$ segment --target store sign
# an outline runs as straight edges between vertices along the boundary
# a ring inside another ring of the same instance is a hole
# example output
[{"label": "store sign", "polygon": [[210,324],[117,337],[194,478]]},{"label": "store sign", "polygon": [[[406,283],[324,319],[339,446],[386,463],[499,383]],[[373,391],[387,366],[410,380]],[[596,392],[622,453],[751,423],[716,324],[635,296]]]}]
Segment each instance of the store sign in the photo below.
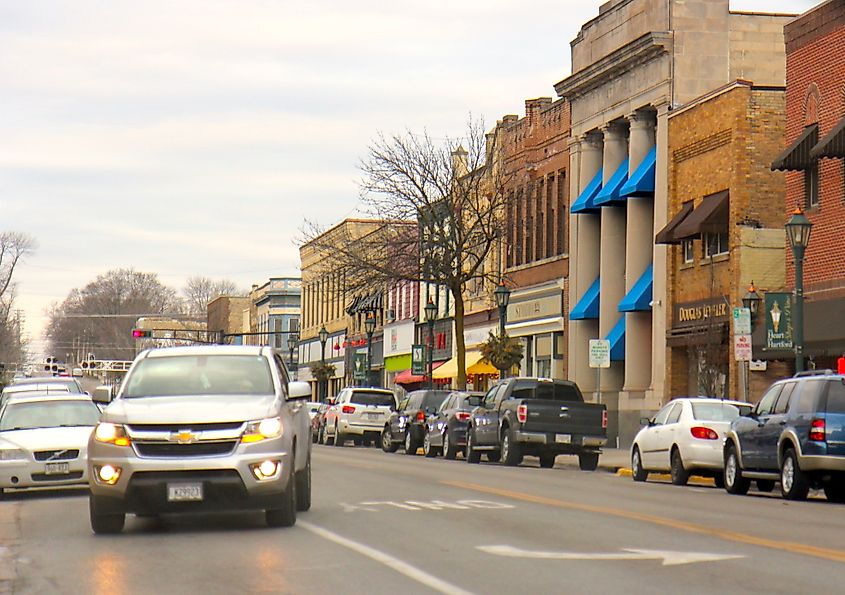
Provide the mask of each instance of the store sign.
[{"label": "store sign", "polygon": [[767,292],[764,298],[766,329],[766,349],[773,350],[793,350],[792,305],[792,294],[783,292]]},{"label": "store sign", "polygon": [[558,317],[562,315],[562,294],[558,289],[555,294],[522,301],[518,301],[518,298],[512,297],[507,313],[507,322],[510,323],[547,318]]},{"label": "store sign", "polygon": [[421,344],[416,344],[412,346],[411,356],[412,354],[412,375],[426,375],[426,370],[427,359],[426,354],[426,346]]},{"label": "store sign", "polygon": [[729,304],[727,296],[691,302],[678,303],[674,305],[673,320],[673,327],[698,326],[705,324],[727,322],[731,316],[732,312],[728,305]]}]

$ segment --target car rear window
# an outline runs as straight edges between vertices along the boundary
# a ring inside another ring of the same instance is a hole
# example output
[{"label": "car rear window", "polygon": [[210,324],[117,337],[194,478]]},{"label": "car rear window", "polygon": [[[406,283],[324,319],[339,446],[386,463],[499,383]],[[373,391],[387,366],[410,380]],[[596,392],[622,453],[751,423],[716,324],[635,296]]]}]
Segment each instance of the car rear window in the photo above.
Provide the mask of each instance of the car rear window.
[{"label": "car rear window", "polygon": [[842,380],[836,380],[829,383],[826,411],[829,413],[845,413],[845,385]]},{"label": "car rear window", "polygon": [[266,395],[275,393],[268,361],[264,357],[255,355],[185,355],[181,356],[149,357],[138,362],[128,379],[122,396],[128,398],[164,396],[227,395]]},{"label": "car rear window", "polygon": [[351,402],[363,405],[380,406],[394,406],[394,399],[393,395],[378,391],[362,391],[354,390],[349,402]]},{"label": "car rear window", "polygon": [[420,408],[426,410],[430,409],[435,410],[441,405],[448,395],[448,393],[431,393],[424,396]]},{"label": "car rear window", "polygon": [[693,416],[696,420],[703,421],[731,421],[750,411],[751,405],[742,405],[720,402],[706,403],[696,402],[692,404]]}]

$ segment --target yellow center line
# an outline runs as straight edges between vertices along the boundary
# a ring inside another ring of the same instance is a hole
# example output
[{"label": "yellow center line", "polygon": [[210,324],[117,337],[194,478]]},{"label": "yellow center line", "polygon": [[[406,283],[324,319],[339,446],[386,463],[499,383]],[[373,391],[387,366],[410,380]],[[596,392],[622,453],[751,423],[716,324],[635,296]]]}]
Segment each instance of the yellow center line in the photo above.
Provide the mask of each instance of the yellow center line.
[{"label": "yellow center line", "polygon": [[455,481],[440,481],[445,485],[504,497],[516,500],[560,508],[600,514],[653,524],[739,543],[752,545],[839,562],[845,564],[845,551],[825,548],[799,543],[778,541],[741,533],[713,528],[702,525],[619,509],[561,500],[477,484]]}]

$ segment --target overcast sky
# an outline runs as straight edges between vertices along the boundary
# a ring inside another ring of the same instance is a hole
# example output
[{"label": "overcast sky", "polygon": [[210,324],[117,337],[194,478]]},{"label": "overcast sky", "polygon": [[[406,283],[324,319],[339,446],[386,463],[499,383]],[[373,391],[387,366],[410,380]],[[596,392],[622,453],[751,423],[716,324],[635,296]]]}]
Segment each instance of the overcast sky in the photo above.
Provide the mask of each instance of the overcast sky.
[{"label": "overcast sky", "polygon": [[[523,114],[525,98],[554,95],[553,84],[570,73],[570,43],[583,23],[597,15],[600,0],[429,0],[423,3],[404,0],[134,0],[0,1],[0,229],[27,231],[39,241],[38,252],[17,270],[18,306],[25,311],[28,332],[40,352],[45,308],[112,268],[127,267],[154,273],[177,290],[190,275],[232,279],[245,288],[273,276],[298,275],[298,251],[294,243],[304,217],[330,224],[354,213],[358,202],[357,164],[377,131],[427,130],[436,137],[459,134],[470,113],[491,125],[504,114]],[[732,0],[731,9],[773,12],[802,12],[818,0]]]}]

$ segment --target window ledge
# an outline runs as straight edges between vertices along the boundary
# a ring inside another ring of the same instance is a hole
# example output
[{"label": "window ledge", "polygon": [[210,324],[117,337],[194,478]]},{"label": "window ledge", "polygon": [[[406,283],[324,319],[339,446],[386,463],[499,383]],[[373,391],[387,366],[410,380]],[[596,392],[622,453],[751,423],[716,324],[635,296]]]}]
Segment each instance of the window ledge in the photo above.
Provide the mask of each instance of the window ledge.
[{"label": "window ledge", "polygon": [[694,261],[691,262],[685,262],[680,264],[679,270],[687,270],[692,269],[696,266]]},{"label": "window ledge", "polygon": [[702,260],[702,264],[714,264],[722,262],[727,262],[730,258],[730,253],[722,253],[724,254],[719,254],[709,257],[704,257]]}]

